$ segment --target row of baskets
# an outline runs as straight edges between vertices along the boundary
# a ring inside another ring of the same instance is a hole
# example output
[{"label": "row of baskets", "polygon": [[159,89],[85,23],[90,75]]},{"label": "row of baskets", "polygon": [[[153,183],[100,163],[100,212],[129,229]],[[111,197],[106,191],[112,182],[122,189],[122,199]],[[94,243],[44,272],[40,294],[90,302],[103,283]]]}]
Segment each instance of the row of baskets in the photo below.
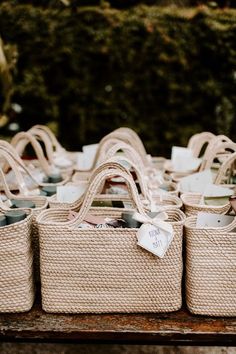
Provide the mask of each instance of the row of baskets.
[{"label": "row of baskets", "polygon": [[[28,131],[17,134],[10,144],[0,140],[0,187],[2,192],[1,217],[10,211],[14,214],[16,201],[20,201],[26,216],[20,221],[0,227],[0,312],[20,312],[30,310],[34,302],[35,290],[40,283],[43,309],[48,312],[63,313],[154,312],[168,312],[180,309],[185,295],[188,308],[192,313],[219,316],[236,316],[236,222],[229,198],[221,205],[203,204],[203,193],[185,192],[183,179],[198,172],[210,171],[214,185],[227,186],[234,192],[234,179],[236,155],[236,144],[224,136],[216,136],[207,132],[194,135],[189,141],[188,146],[193,158],[200,158],[197,169],[174,171],[174,161],[148,155],[138,135],[130,128],[120,128],[104,137],[99,144],[85,147],[83,152],[68,152],[61,146],[52,132],[45,126],[35,126]],[[227,218],[220,225],[198,226],[199,212],[213,213]],[[59,189],[66,197],[77,189],[82,192],[74,199],[64,201],[59,198]],[[36,159],[22,159],[29,144],[33,147]],[[81,166],[81,161],[86,161],[86,169]]]}]

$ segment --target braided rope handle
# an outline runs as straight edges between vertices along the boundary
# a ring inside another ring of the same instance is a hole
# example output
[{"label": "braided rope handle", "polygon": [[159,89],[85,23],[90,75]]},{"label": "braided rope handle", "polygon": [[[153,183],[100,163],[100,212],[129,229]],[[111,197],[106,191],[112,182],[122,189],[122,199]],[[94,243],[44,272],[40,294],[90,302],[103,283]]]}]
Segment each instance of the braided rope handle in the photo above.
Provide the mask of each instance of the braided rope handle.
[{"label": "braided rope handle", "polygon": [[[215,158],[221,153],[227,153],[227,150],[230,150],[234,152],[236,151],[236,144],[231,141],[228,141],[224,142],[219,142],[215,144],[212,146],[212,150],[208,152],[206,157],[204,157],[204,158],[201,165],[200,170],[201,171],[208,169],[210,169],[212,165]],[[210,145],[209,143],[208,147]]]},{"label": "braided rope handle", "polygon": [[[0,158],[4,158],[6,162],[10,167],[14,173],[14,174],[16,178],[17,185],[21,194],[26,195],[28,194],[28,189],[26,185],[23,177],[17,165],[16,161],[9,152],[8,152],[3,148],[0,147]],[[10,198],[14,197],[15,196],[11,193],[6,181],[5,176],[5,175],[2,169],[1,170],[2,184],[7,197]]]},{"label": "braided rope handle", "polygon": [[116,138],[112,138],[105,140],[100,143],[99,143],[94,160],[92,169],[96,168],[97,164],[98,164],[102,161],[106,160],[106,156],[107,156],[109,150],[116,144],[120,142],[120,140]]},{"label": "braided rope handle", "polygon": [[24,150],[29,142],[32,146],[39,162],[41,167],[47,176],[51,173],[51,167],[48,162],[44,155],[42,148],[37,140],[33,135],[28,132],[20,132],[15,135],[12,140],[11,143],[15,148],[20,156],[22,155]]},{"label": "braided rope handle", "polygon": [[[21,167],[24,171],[33,181],[36,185],[47,185],[44,183],[40,184],[36,179],[32,173],[31,173],[30,169],[26,166],[24,162],[20,157],[15,149],[10,145],[13,149],[8,149],[8,147],[2,146],[0,141],[0,152],[3,151],[5,151],[14,161],[17,166],[17,168]],[[6,160],[6,169],[8,169],[8,165]],[[4,170],[3,170],[4,172],[6,171]]]},{"label": "braided rope handle", "polygon": [[[11,154],[14,158],[15,159],[19,161],[19,163],[23,163],[22,159],[21,159],[16,150],[10,143],[4,140],[0,140],[0,148],[6,151],[6,152]],[[8,166],[7,162],[5,162],[2,167],[3,172],[7,172],[9,166]]]},{"label": "braided rope handle", "polygon": [[127,185],[130,198],[137,209],[139,213],[146,215],[140,199],[138,193],[137,189],[132,177],[129,173],[117,170],[116,168],[109,168],[104,170],[103,170],[98,173],[93,175],[93,177],[90,181],[90,185],[84,197],[82,205],[78,214],[70,223],[66,223],[68,224],[72,230],[79,226],[84,219],[88,212],[93,202],[96,197],[98,191],[101,184],[103,184],[106,179],[111,178],[118,175],[124,179]]},{"label": "braided rope handle", "polygon": [[232,165],[232,164],[236,162],[236,152],[235,152],[230,155],[229,156],[222,164],[217,173],[214,184],[218,184],[222,183],[223,180],[227,171]]},{"label": "braided rope handle", "polygon": [[[191,147],[193,154],[194,157],[199,157],[200,153],[202,149],[205,144],[209,144],[209,143],[215,136],[213,133],[209,132],[201,132],[203,133],[197,134],[197,135],[193,141],[193,146]],[[191,140],[190,138],[190,142],[191,144]]]},{"label": "braided rope handle", "polygon": [[149,197],[149,191],[147,181],[147,179],[145,179],[144,172],[143,170],[143,174],[136,164],[125,156],[115,155],[114,156],[110,158],[106,161],[107,163],[111,162],[115,162],[119,163],[122,161],[126,162],[131,167],[132,167],[136,175],[137,179],[139,185],[141,190],[141,194],[143,195],[145,199],[148,199]]},{"label": "braided rope handle", "polygon": [[140,155],[145,157],[147,154],[146,150],[142,141],[139,136],[133,129],[126,127],[121,127],[119,128],[114,131],[122,132],[126,132],[124,133],[129,134],[132,140],[136,142],[135,143],[136,147],[138,147],[138,152],[139,150]]},{"label": "braided rope handle", "polygon": [[200,134],[198,133],[193,135],[192,135],[189,140],[187,146],[187,148],[191,149],[193,151],[196,145],[197,141],[198,138]]},{"label": "braided rope handle", "polygon": [[96,156],[95,157],[95,162],[96,164],[96,160],[100,157],[100,152],[103,148],[104,150],[103,146],[106,142],[112,139],[114,139],[117,141],[115,142],[121,141],[132,146],[138,153],[145,164],[147,163],[147,157],[146,152],[147,151],[143,152],[143,145],[140,146],[140,143],[128,133],[122,131],[116,130],[105,136],[99,143],[99,144]]},{"label": "braided rope handle", "polygon": [[123,151],[125,157],[126,157],[134,163],[140,170],[144,170],[145,168],[142,160],[140,156],[134,148],[128,144],[124,142],[120,141],[121,142],[118,142],[110,148],[103,160],[103,161],[108,159],[114,156],[121,150]]},{"label": "braided rope handle", "polygon": [[[120,172],[127,173],[131,176],[130,172],[122,165],[118,162],[112,159],[109,161],[107,161],[98,166],[92,173],[87,184],[89,186],[91,182],[95,177],[97,174],[103,172],[104,170],[111,169],[116,169],[118,178],[120,176]],[[83,194],[80,198],[70,204],[70,207],[74,210],[80,209],[84,196]],[[104,186],[105,182],[104,180],[104,183],[100,185],[100,190],[99,188],[97,197],[101,200],[103,196],[104,195],[100,194]],[[53,202],[56,196],[52,196],[51,198]],[[113,195],[108,195],[113,199]],[[120,196],[120,197],[122,201],[123,196],[124,195]],[[132,193],[128,190],[128,194]],[[114,195],[114,196],[118,196],[116,195]]]},{"label": "braided rope handle", "polygon": [[[5,151],[14,161],[17,167],[16,166],[17,171],[19,171],[19,167],[30,177],[36,186],[37,187],[41,187],[45,186],[52,185],[52,184],[39,182],[35,177],[30,170],[25,164],[23,160],[19,157],[18,153],[13,151],[13,152],[9,149],[3,146],[2,147],[0,142],[0,153],[1,155],[1,151]],[[67,182],[68,177],[66,180],[65,178],[62,182],[56,183],[53,185],[61,185]],[[6,164],[5,165],[7,169],[9,165],[8,163],[7,165],[7,157],[6,160]],[[29,190],[25,187],[26,189],[24,190]],[[24,184],[26,183],[24,182],[23,182]]]},{"label": "braided rope handle", "polygon": [[209,143],[206,149],[203,157],[202,162],[200,169],[200,171],[201,171],[205,170],[205,166],[208,160],[212,158],[212,154],[215,158],[216,157],[215,150],[219,151],[218,150],[218,145],[222,144],[223,143],[232,143],[232,140],[226,136],[224,135],[217,135],[219,136],[215,136]]},{"label": "braided rope handle", "polygon": [[55,152],[58,153],[64,152],[65,150],[61,145],[54,134],[47,126],[43,125],[35,125],[28,131],[31,131],[31,129],[36,129],[40,130],[44,132],[48,135],[48,137],[50,140]]},{"label": "braided rope handle", "polygon": [[47,159],[48,159],[49,163],[52,164],[54,163],[53,152],[54,151],[52,142],[49,137],[48,134],[43,131],[43,130],[32,127],[28,132],[34,136],[35,136],[36,139],[42,141],[45,146]]}]

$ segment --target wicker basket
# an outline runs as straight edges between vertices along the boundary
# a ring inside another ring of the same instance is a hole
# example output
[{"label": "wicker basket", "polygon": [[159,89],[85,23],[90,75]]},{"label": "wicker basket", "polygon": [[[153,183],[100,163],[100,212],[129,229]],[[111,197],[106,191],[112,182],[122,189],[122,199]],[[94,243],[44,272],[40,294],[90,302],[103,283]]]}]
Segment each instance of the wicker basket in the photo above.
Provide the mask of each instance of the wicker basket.
[{"label": "wicker basket", "polygon": [[[32,222],[31,233],[33,248],[35,269],[36,271],[36,279],[39,280],[39,249],[38,230],[36,221],[36,217],[44,210],[48,207],[48,201],[46,197],[42,196],[30,196],[29,192],[24,184],[22,184],[23,178],[19,168],[15,161],[12,159],[11,154],[7,156],[4,152],[0,150],[0,158],[4,155],[8,163],[11,167],[15,175],[15,181],[16,187],[20,192],[18,195],[12,194],[7,184],[4,173],[0,167],[0,183],[5,194],[8,199],[32,201],[36,207],[31,209],[32,213]],[[2,207],[5,211],[9,209],[3,204]]]},{"label": "wicker basket", "polygon": [[24,312],[30,310],[33,304],[34,298],[33,273],[33,255],[31,245],[31,235],[32,215],[30,211],[28,211],[28,215],[26,219],[11,225],[4,226],[0,228],[0,312]]},{"label": "wicker basket", "polygon": [[217,206],[200,204],[202,198],[202,194],[194,193],[184,193],[181,195],[181,199],[183,203],[184,207],[184,211],[187,217],[188,216],[195,215],[199,212],[205,212],[212,213],[223,214],[227,213],[230,209],[231,207],[230,202],[227,203],[223,205]]},{"label": "wicker basket", "polygon": [[[174,231],[174,238],[164,258],[159,258],[137,246],[137,229],[118,228],[114,229],[81,229],[77,228],[87,213],[101,184],[108,178],[117,175],[117,169],[107,169],[95,175],[86,194],[78,216],[73,221],[67,222],[68,210],[53,209],[42,212],[37,219],[40,235],[41,278],[42,286],[42,305],[44,310],[48,312],[72,313],[153,312],[166,312],[178,310],[182,305],[181,285],[183,265],[182,260],[182,229],[185,216],[180,210],[172,209],[168,211],[168,221],[172,224]],[[119,174],[125,179],[131,193],[130,197],[139,213],[145,214],[139,199],[136,187],[130,174],[121,172]],[[92,210],[94,215],[104,215],[114,217],[120,217],[124,209],[112,208],[97,208]]]},{"label": "wicker basket", "polygon": [[186,299],[188,308],[192,313],[197,314],[215,316],[236,316],[236,235],[235,231],[236,225],[236,218],[229,226],[218,228],[206,228],[204,229],[196,228],[196,217],[193,216],[186,219],[185,227],[186,249],[187,256],[186,259]]}]

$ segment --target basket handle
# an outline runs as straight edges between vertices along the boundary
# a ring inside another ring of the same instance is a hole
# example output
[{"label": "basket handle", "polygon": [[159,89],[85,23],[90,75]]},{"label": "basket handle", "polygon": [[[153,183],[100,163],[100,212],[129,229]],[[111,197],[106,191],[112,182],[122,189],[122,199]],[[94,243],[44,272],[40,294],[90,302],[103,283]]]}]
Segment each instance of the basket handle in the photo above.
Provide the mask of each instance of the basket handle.
[{"label": "basket handle", "polygon": [[219,169],[214,183],[216,184],[220,184],[224,176],[227,171],[228,168],[235,162],[236,162],[236,152],[230,154],[228,158],[224,161]]},{"label": "basket handle", "polygon": [[50,140],[48,135],[43,130],[35,128],[31,128],[28,132],[33,135],[36,139],[41,141],[44,143],[46,151],[46,155],[50,164],[52,164],[54,163],[53,158],[53,146],[51,140]]},{"label": "basket handle", "polygon": [[193,152],[193,156],[197,158],[199,155],[202,149],[205,144],[210,142],[215,136],[213,133],[209,132],[202,132],[202,133],[194,135],[190,140],[188,146],[192,151]]},{"label": "basket handle", "polygon": [[127,185],[130,198],[133,202],[139,213],[145,215],[145,212],[139,197],[136,186],[130,173],[121,171],[116,168],[108,168],[103,170],[98,173],[95,173],[90,181],[90,185],[84,197],[82,205],[78,214],[75,219],[66,224],[72,229],[76,229],[84,219],[88,212],[93,202],[96,197],[98,191],[101,184],[104,183],[107,178],[111,178],[118,175],[124,179]]},{"label": "basket handle", "polygon": [[203,171],[205,169],[205,165],[212,155],[215,157],[215,151],[217,148],[219,144],[226,143],[232,143],[232,140],[226,136],[224,135],[218,135],[211,139],[206,149],[203,157],[202,162],[200,169],[200,171]]},{"label": "basket handle", "polygon": [[[103,138],[99,143],[99,144],[96,156],[95,155],[94,166],[95,166],[97,160],[103,155],[104,151],[107,147],[110,147],[116,143],[121,142],[123,142],[132,146],[139,155],[145,165],[147,161],[147,157],[146,152],[142,143],[140,139],[134,131],[132,134],[126,130],[129,128],[120,128],[110,133]],[[122,129],[121,131],[119,130]]]},{"label": "basket handle", "polygon": [[[10,149],[6,146],[2,145],[0,140],[0,152],[3,151],[5,151],[14,161],[18,168],[21,167],[28,176],[30,176],[30,177],[36,185],[45,185],[48,183],[39,183],[29,169],[25,165],[23,161],[19,156],[16,150],[10,145],[12,149]],[[6,163],[4,167],[3,172],[5,172],[5,169],[8,168],[7,163]]]},{"label": "basket handle", "polygon": [[99,142],[98,148],[96,152],[93,164],[93,169],[96,168],[97,164],[101,161],[104,161],[108,152],[112,146],[120,142],[120,140],[115,138],[111,138],[106,140],[105,140],[100,143]]},{"label": "basket handle", "polygon": [[44,155],[42,148],[37,140],[33,135],[28,132],[20,132],[15,135],[12,140],[11,143],[15,148],[19,154],[21,156],[27,144],[30,143],[32,146],[35,152],[41,166],[46,175],[49,175],[51,172],[51,167],[48,163]]},{"label": "basket handle", "polygon": [[52,131],[47,126],[43,125],[35,125],[28,131],[31,131],[31,129],[35,129],[34,128],[42,131],[46,133],[48,136],[50,140],[52,145],[54,148],[56,153],[62,153],[60,152],[65,151],[63,147],[61,145]]},{"label": "basket handle", "polygon": [[133,129],[126,127],[121,127],[117,129],[116,128],[115,132],[124,132],[130,136],[133,142],[134,141],[135,141],[135,145],[140,154],[140,156],[146,157],[147,153],[142,141],[139,136]]},{"label": "basket handle", "polygon": [[[19,188],[20,193],[24,195],[27,195],[28,193],[28,189],[26,185],[23,177],[14,159],[11,155],[10,153],[9,153],[5,150],[1,148],[0,149],[0,158],[4,158],[9,166],[10,166],[15,175],[17,184]],[[10,198],[14,197],[15,196],[11,193],[9,188],[8,187],[5,177],[5,175],[1,168],[1,177],[3,186],[7,197]]]},{"label": "basket handle", "polygon": [[140,170],[144,170],[145,168],[145,167],[142,160],[140,156],[134,148],[128,144],[120,141],[121,142],[118,142],[109,149],[104,157],[104,160],[106,160],[114,156],[121,150],[123,151],[125,156],[130,160],[134,162],[134,163]]},{"label": "basket handle", "polygon": [[116,155],[110,158],[106,161],[107,163],[111,162],[115,162],[119,163],[122,161],[124,161],[130,165],[133,169],[137,177],[138,182],[140,186],[141,192],[145,199],[148,199],[149,197],[149,192],[148,188],[147,183],[144,177],[144,171],[142,174],[141,171],[134,162],[129,159],[125,156]]},{"label": "basket handle", "polygon": [[[204,157],[201,166],[200,171],[211,168],[212,165],[214,160],[220,152],[227,152],[227,150],[230,150],[234,152],[236,151],[236,144],[231,141],[230,142],[226,141],[228,142],[222,142],[214,145],[214,146],[211,151],[208,152],[206,157]],[[209,144],[208,147],[210,144],[209,142]]]},{"label": "basket handle", "polygon": [[[0,149],[2,149],[4,150],[12,156],[15,160],[19,161],[20,164],[24,162],[22,160],[19,156],[15,148],[8,142],[4,140],[0,140]],[[7,162],[2,166],[3,172],[6,172],[8,168]]]}]

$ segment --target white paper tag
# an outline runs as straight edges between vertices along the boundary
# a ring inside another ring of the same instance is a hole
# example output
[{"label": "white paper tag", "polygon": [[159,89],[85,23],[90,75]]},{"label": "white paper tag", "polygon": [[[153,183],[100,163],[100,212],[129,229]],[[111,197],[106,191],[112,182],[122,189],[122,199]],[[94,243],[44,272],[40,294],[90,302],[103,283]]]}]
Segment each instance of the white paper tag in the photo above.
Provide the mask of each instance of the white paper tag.
[{"label": "white paper tag", "polygon": [[129,202],[123,202],[124,208],[127,209],[133,209],[133,204]]},{"label": "white paper tag", "polygon": [[127,190],[125,185],[123,189],[121,186],[114,186],[116,185],[112,186],[106,190],[107,195],[108,194],[119,195],[126,195],[128,194],[128,190]]},{"label": "white paper tag", "polygon": [[98,144],[91,144],[89,145],[84,145],[82,148],[83,154],[84,152],[84,156],[86,163],[87,169],[90,169],[92,167],[95,157],[98,148]]},{"label": "white paper tag", "polygon": [[61,155],[62,156],[56,155],[54,159],[53,160],[54,163],[57,167],[62,168],[66,168],[72,166],[73,163],[65,156]]},{"label": "white paper tag", "polygon": [[9,200],[10,201],[10,199],[8,199],[4,193],[0,193],[0,199],[3,203],[4,202]]},{"label": "white paper tag", "polygon": [[84,153],[82,152],[78,152],[77,155],[76,165],[77,169],[82,170],[86,170],[84,161]]},{"label": "white paper tag", "polygon": [[87,188],[87,183],[83,183],[83,184],[76,186],[58,186],[57,189],[57,201],[63,203],[72,203],[79,199],[84,193]]},{"label": "white paper tag", "polygon": [[213,184],[213,179],[212,174],[210,170],[205,170],[205,171],[197,173],[192,174],[192,175],[181,178],[180,183],[180,188],[185,192],[194,192],[203,194],[205,189],[206,185]]},{"label": "white paper tag", "polygon": [[230,224],[234,220],[234,216],[218,214],[213,214],[201,212],[199,212],[197,216],[196,226],[197,228],[218,227],[224,227]]},{"label": "white paper tag", "polygon": [[138,245],[152,253],[160,258],[163,258],[165,254],[168,249],[173,238],[173,229],[172,232],[166,232],[155,226],[147,223],[148,224],[143,224],[139,229],[137,233],[138,243]]},{"label": "white paper tag", "polygon": [[172,148],[171,157],[171,161],[174,163],[176,159],[181,158],[192,157],[193,155],[192,150],[188,148],[176,146],[173,146]]},{"label": "white paper tag", "polygon": [[175,146],[172,147],[171,160],[172,166],[174,171],[179,172],[183,172],[188,171],[197,170],[200,165],[202,161],[200,158],[197,158],[193,157],[193,155],[192,150],[187,148]]},{"label": "white paper tag", "polygon": [[228,197],[234,194],[234,193],[231,189],[217,185],[212,184],[208,184],[205,188],[203,195],[206,197]]}]

